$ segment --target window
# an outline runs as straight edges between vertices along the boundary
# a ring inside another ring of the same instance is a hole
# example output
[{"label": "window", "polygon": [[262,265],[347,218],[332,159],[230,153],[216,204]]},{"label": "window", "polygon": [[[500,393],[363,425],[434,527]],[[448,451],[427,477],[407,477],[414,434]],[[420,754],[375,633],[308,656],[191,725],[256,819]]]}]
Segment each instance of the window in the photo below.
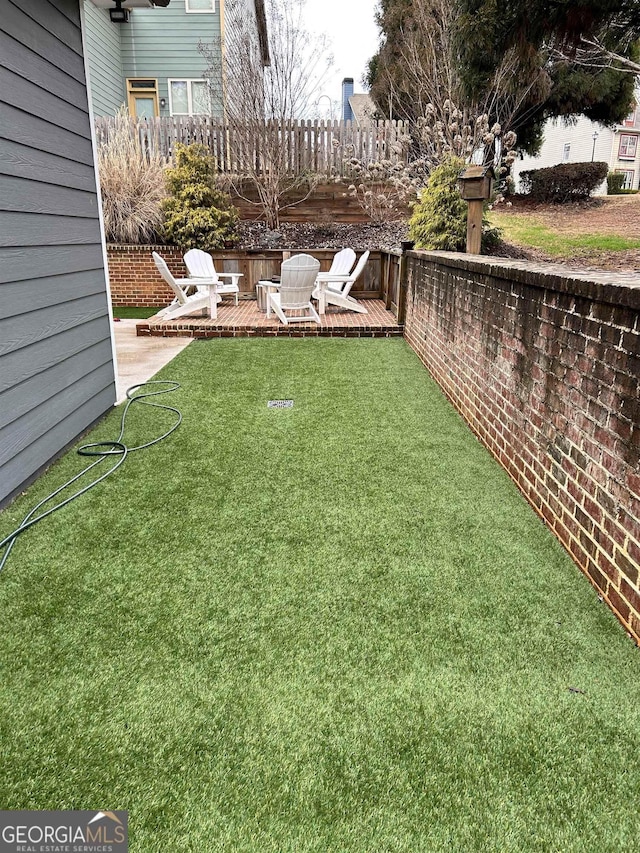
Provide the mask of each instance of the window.
[{"label": "window", "polygon": [[622,185],[622,189],[628,190],[633,189],[633,187],[635,176],[635,172],[632,170],[616,170],[617,173],[624,175],[624,181]]},{"label": "window", "polygon": [[208,83],[204,80],[169,80],[169,102],[171,115],[194,115],[211,113],[210,96]]},{"label": "window", "polygon": [[638,117],[638,109],[636,105],[634,105],[634,108],[630,115],[625,119],[623,123],[625,127],[636,127],[636,121]]},{"label": "window", "polygon": [[215,0],[186,0],[185,5],[185,11],[189,13],[210,13],[215,11]]},{"label": "window", "polygon": [[153,79],[127,79],[127,90],[128,106],[130,115],[139,118],[152,118],[158,116],[159,112],[158,107],[157,80]]},{"label": "window", "polygon": [[621,134],[618,155],[620,159],[635,159],[637,148],[637,136],[629,134]]},{"label": "window", "polygon": [[569,162],[571,145],[570,143],[565,143],[563,147],[563,149],[562,162],[565,163]]}]

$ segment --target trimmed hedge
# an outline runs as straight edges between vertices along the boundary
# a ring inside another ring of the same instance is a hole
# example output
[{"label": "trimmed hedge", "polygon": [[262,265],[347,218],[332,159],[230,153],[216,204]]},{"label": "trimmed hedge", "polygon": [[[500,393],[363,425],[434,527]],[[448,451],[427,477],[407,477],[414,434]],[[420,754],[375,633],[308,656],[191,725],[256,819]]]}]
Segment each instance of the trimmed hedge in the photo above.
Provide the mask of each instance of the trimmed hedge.
[{"label": "trimmed hedge", "polygon": [[623,185],[625,177],[623,173],[609,173],[607,177],[607,190],[609,195],[621,194],[623,190]]},{"label": "trimmed hedge", "polygon": [[532,200],[543,202],[565,203],[584,200],[590,197],[592,193],[607,177],[608,169],[608,164],[601,162],[584,162],[582,163],[567,163],[540,169],[524,171],[520,173],[521,192],[529,195]]}]

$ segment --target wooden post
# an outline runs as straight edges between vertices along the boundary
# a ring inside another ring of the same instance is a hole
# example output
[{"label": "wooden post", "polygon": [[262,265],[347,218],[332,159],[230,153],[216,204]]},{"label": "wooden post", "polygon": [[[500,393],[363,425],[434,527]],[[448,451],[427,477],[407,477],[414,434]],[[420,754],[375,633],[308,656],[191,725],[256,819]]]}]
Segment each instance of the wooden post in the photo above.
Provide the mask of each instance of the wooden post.
[{"label": "wooden post", "polygon": [[482,229],[483,211],[483,200],[468,200],[466,252],[472,254],[481,254],[481,248]]},{"label": "wooden post", "polygon": [[491,196],[494,171],[491,165],[484,166],[480,165],[467,165],[459,176],[458,183],[462,198],[468,202],[466,252],[473,254],[481,254],[482,225],[483,213],[483,203]]},{"label": "wooden post", "polygon": [[406,253],[407,252],[403,251],[400,258],[399,265],[398,295],[397,300],[397,321],[398,325],[404,325],[406,314],[406,306],[408,286],[408,267]]}]

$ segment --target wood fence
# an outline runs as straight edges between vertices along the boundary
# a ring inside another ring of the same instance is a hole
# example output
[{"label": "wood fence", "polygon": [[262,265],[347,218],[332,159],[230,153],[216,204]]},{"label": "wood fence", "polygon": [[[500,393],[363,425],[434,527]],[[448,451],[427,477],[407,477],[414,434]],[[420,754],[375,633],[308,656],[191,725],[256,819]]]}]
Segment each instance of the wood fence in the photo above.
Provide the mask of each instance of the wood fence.
[{"label": "wood fence", "polygon": [[[158,274],[151,256],[152,249],[160,252],[176,277],[186,276],[182,250],[174,246],[118,245],[110,244],[107,248],[112,301],[115,306],[134,305],[163,308],[170,297],[167,287]],[[388,309],[402,322],[404,318],[404,302],[406,294],[406,255],[397,250],[383,250],[373,249],[361,277],[355,285],[352,294],[358,299],[382,299]],[[216,268],[219,272],[241,272],[243,276],[239,283],[242,298],[255,298],[255,283],[280,274],[282,261],[296,251],[270,250],[247,250],[230,249],[211,252]],[[333,248],[304,250],[320,261],[322,271],[329,270],[337,249]]]},{"label": "wood fence", "polygon": [[[403,143],[406,137],[407,129],[403,121],[370,121],[361,125],[351,121],[301,120],[272,126],[280,141],[286,160],[286,169],[294,175],[307,171],[319,174],[343,174],[348,171],[344,164],[344,159],[352,156],[362,161],[369,162],[388,159],[394,162],[405,162],[407,146]],[[172,158],[176,143],[197,143],[205,145],[214,157],[219,173],[237,174],[243,172],[243,162],[250,160],[261,168],[261,155],[258,141],[248,151],[246,135],[229,126],[221,119],[208,116],[174,116],[149,119],[131,119],[131,133],[137,135],[144,150],[158,151],[167,158]],[[99,145],[107,142],[116,120],[110,117],[97,117],[96,122],[96,137]]]},{"label": "wood fence", "polygon": [[[255,283],[261,280],[267,280],[276,275],[280,275],[282,261],[296,252],[292,251],[272,250],[220,250],[211,252],[217,270],[227,272],[240,272],[244,275],[240,283],[241,293],[255,295]],[[385,298],[386,294],[381,290],[381,270],[383,253],[377,250],[373,250],[352,295],[357,298]],[[309,249],[304,252],[320,260],[320,271],[328,271],[336,253],[336,249]]]}]

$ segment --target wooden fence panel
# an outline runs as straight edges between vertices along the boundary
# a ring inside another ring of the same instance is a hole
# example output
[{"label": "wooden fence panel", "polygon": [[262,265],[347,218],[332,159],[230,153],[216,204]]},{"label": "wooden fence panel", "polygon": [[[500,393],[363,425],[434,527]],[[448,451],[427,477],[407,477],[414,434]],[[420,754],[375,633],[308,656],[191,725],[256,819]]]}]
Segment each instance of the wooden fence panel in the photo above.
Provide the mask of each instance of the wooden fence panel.
[{"label": "wooden fence panel", "polygon": [[[217,270],[223,272],[242,272],[243,278],[239,281],[241,294],[255,294],[255,283],[261,280],[268,280],[279,274],[285,252],[281,250],[249,251],[237,250],[221,250],[211,252]],[[384,298],[381,289],[381,274],[387,254],[376,250],[370,253],[369,260],[360,278],[354,287],[353,295],[359,298]],[[304,252],[320,260],[322,271],[329,270],[337,249],[309,249]],[[288,254],[296,253],[290,250]]]},{"label": "wooden fence panel", "polygon": [[[372,121],[360,125],[351,121],[300,120],[283,124],[279,131],[289,172],[297,174],[306,169],[317,173],[330,173],[332,169],[343,175],[343,160],[352,156],[368,161],[385,159],[406,162],[406,146],[402,146],[402,153],[394,152],[394,143],[401,142],[406,129],[402,121]],[[258,139],[253,150],[245,150],[246,140],[242,141],[236,131],[219,118],[207,116],[164,116],[152,119],[131,119],[131,132],[136,135],[144,151],[158,151],[167,158],[173,158],[177,142],[188,144],[195,142],[205,145],[213,154],[219,173],[238,173],[243,162],[249,160],[261,164],[261,155]],[[95,120],[97,144],[102,146],[107,142],[116,120],[110,117],[99,117]],[[353,146],[353,155],[347,150],[347,146]]]}]

